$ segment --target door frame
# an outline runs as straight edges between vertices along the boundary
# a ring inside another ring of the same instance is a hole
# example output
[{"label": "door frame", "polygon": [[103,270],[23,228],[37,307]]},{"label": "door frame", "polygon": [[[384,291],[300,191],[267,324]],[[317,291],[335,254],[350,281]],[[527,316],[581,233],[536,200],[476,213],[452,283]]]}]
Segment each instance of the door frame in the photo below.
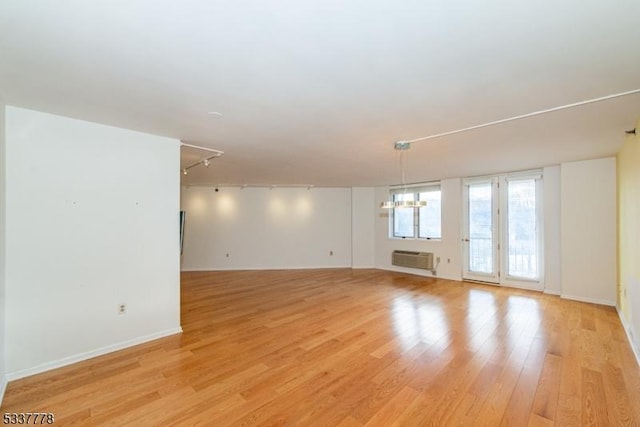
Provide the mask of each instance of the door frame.
[{"label": "door frame", "polygon": [[[544,290],[544,265],[543,216],[542,171],[534,170],[514,173],[468,178],[462,180],[462,236],[461,241],[462,263],[462,280],[481,282],[494,285],[534,290]],[[536,224],[538,248],[537,254],[538,270],[538,279],[521,278],[508,275],[508,180],[535,179],[536,187]],[[493,268],[494,274],[488,274],[469,271],[469,185],[479,183],[488,183],[492,183],[492,218]]]},{"label": "door frame", "polygon": [[[498,184],[498,177],[480,177],[465,179],[462,184],[463,192],[462,214],[463,218],[462,224],[463,235],[461,241],[463,258],[462,267],[462,276],[463,280],[468,280],[484,282],[494,284],[499,284],[500,280],[500,273],[499,269],[500,265],[499,236],[499,200],[495,197]],[[474,272],[470,270],[469,261],[470,250],[469,229],[469,186],[474,184],[491,184],[492,192],[491,208],[492,226],[492,258],[493,264],[491,273]]]},{"label": "door frame", "polygon": [[[500,175],[500,212],[503,213],[501,220],[501,246],[504,250],[500,261],[502,273],[500,283],[503,286],[525,289],[542,291],[544,287],[544,243],[543,238],[544,234],[543,229],[544,224],[543,215],[543,196],[542,191],[543,187],[542,176],[542,171],[529,171]],[[509,237],[508,228],[508,182],[522,179],[535,179],[536,213],[536,237],[538,245],[537,256],[538,279],[533,279],[508,275],[508,262],[509,250],[508,241]]]}]

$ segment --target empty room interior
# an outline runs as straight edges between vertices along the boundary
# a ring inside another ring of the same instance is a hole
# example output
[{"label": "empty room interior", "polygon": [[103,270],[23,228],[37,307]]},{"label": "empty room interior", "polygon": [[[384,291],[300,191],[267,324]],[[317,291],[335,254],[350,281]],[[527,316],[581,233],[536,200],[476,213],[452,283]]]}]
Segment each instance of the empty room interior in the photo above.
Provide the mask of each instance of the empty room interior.
[{"label": "empty room interior", "polygon": [[506,2],[388,1],[103,1],[3,0],[0,5],[0,411],[3,424],[103,425],[500,426],[640,425],[640,135],[640,1]]}]

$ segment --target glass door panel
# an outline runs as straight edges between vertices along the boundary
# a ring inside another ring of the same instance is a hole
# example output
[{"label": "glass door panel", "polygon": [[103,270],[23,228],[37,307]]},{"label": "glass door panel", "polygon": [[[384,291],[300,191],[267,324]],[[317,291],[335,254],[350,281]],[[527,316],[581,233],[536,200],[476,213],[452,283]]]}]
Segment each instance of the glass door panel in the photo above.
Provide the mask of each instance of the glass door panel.
[{"label": "glass door panel", "polygon": [[538,258],[539,248],[536,194],[536,179],[523,179],[521,180],[511,180],[507,182],[507,253],[506,268],[508,277],[514,279],[539,280],[539,262]]},{"label": "glass door panel", "polygon": [[463,239],[464,245],[464,277],[468,279],[494,282],[498,281],[497,268],[496,211],[496,199],[494,195],[495,184],[491,180],[486,182],[470,183],[465,185],[465,235]]},{"label": "glass door panel", "polygon": [[473,272],[486,273],[490,274],[493,273],[493,249],[492,234],[493,230],[492,211],[492,187],[490,183],[482,184],[470,185],[469,190],[469,270]]}]

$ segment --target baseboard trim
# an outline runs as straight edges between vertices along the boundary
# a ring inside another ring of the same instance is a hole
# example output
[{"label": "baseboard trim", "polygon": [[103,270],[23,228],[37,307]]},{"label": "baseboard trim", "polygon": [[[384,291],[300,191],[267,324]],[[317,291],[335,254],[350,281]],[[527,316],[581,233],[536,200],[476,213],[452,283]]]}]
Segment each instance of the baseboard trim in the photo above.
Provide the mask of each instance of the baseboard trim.
[{"label": "baseboard trim", "polygon": [[543,292],[545,294],[547,294],[557,296],[561,296],[561,291],[553,290],[544,289]]},{"label": "baseboard trim", "polygon": [[575,296],[563,294],[559,296],[564,299],[572,300],[576,301],[589,303],[610,306],[614,307],[616,306],[616,302],[615,301],[611,301],[593,298]]},{"label": "baseboard trim", "polygon": [[229,271],[267,271],[290,270],[305,270],[328,269],[349,269],[353,267],[349,265],[337,265],[335,266],[323,266],[301,267],[268,267],[263,268],[255,267],[250,267],[208,268],[189,268],[181,269],[181,272],[186,272]]},{"label": "baseboard trim", "polygon": [[639,367],[640,367],[640,349],[636,345],[633,339],[634,334],[632,332],[631,325],[628,324],[618,306],[616,309],[619,318],[625,331],[627,338],[635,357]]},{"label": "baseboard trim", "polygon": [[158,332],[135,338],[93,350],[42,364],[34,367],[12,372],[6,374],[6,382],[12,381],[41,373],[107,354],[130,347],[172,335],[177,334],[182,332],[182,328],[178,327],[167,330]]},{"label": "baseboard trim", "polygon": [[2,404],[4,396],[8,383],[8,379],[6,375],[2,375],[2,377],[0,377],[0,405]]},{"label": "baseboard trim", "polygon": [[455,277],[436,275],[432,274],[430,270],[426,270],[407,268],[378,267],[373,267],[373,268],[385,271],[388,271],[400,273],[410,274],[422,277],[443,279],[455,281],[462,281],[462,277]]},{"label": "baseboard trim", "polygon": [[530,286],[526,284],[518,283],[504,283],[502,284],[496,284],[499,286],[509,288],[524,290],[538,292],[542,292],[545,290],[539,286]]}]

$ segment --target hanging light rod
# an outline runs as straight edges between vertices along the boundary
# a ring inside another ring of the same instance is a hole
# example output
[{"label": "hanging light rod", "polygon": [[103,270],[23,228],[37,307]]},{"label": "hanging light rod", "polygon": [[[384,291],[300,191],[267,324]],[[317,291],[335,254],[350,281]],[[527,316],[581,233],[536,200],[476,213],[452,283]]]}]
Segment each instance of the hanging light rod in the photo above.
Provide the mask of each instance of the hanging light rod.
[{"label": "hanging light rod", "polygon": [[[383,209],[410,208],[418,208],[427,206],[427,202],[423,200],[388,200],[381,203],[380,207]],[[395,188],[402,188],[406,194],[409,187],[405,180],[404,162],[403,161],[405,152],[411,148],[411,142],[407,141],[398,141],[394,143],[394,149],[400,152],[400,162],[402,186],[395,186]]]},{"label": "hanging light rod", "polygon": [[630,91],[618,93],[569,104],[529,113],[512,117],[472,126],[460,129],[409,140],[403,141],[402,142],[407,144],[424,141],[460,133],[491,126],[549,113],[572,108],[616,98],[640,93],[640,89],[636,89]]}]

